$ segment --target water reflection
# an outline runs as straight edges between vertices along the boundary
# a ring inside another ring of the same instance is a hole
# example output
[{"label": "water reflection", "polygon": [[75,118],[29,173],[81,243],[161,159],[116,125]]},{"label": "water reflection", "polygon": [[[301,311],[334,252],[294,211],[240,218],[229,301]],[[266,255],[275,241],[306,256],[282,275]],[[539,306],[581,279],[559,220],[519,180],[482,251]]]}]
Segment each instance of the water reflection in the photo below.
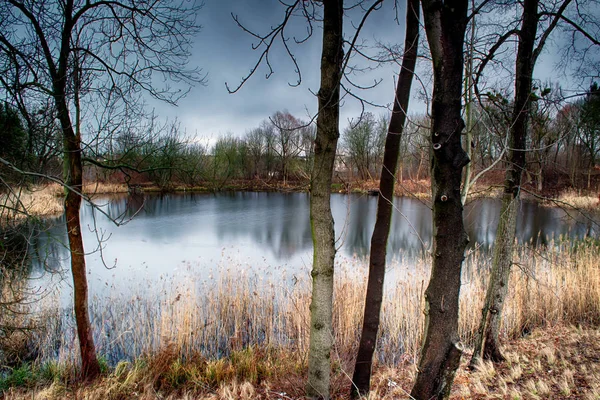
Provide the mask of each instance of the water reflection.
[{"label": "water reflection", "polygon": [[[283,267],[293,271],[310,266],[312,241],[309,219],[309,199],[306,193],[250,193],[188,194],[153,194],[129,197],[108,197],[102,200],[100,211],[86,204],[81,210],[85,246],[90,253],[86,257],[92,276],[102,284],[117,276],[122,282],[139,280],[139,274],[160,276],[177,273],[190,266],[198,272],[243,264],[267,269]],[[332,196],[332,209],[341,257],[367,256],[376,213],[377,197],[337,194]],[[411,258],[429,248],[432,234],[431,211],[425,202],[409,198],[396,198],[388,249],[388,257]],[[533,202],[523,202],[519,209],[518,238],[521,242],[533,239],[544,244],[551,236],[565,235],[580,238],[594,230],[589,223],[573,221],[562,209],[543,207]],[[465,210],[465,225],[473,246],[479,245],[487,249],[494,241],[500,205],[498,200],[484,199],[469,204]],[[34,263],[39,266],[42,262],[53,268],[67,268],[68,255],[63,217],[48,221],[53,227],[37,238],[35,250],[39,255]],[[104,213],[120,221],[131,219],[127,224],[117,227]],[[103,252],[91,251],[98,246],[98,238],[111,238],[102,244]],[[109,270],[104,267],[114,265],[117,270]]]}]

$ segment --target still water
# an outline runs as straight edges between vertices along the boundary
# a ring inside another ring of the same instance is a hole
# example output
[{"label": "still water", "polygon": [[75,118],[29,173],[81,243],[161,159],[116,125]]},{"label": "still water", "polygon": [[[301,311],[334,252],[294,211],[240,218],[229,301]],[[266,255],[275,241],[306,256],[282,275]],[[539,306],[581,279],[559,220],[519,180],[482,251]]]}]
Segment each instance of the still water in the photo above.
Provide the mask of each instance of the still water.
[{"label": "still water", "polygon": [[[312,245],[309,218],[309,198],[307,193],[268,193],[235,192],[215,194],[151,194],[133,197],[120,196],[96,200],[98,209],[89,204],[82,206],[81,213],[91,293],[101,293],[104,287],[120,287],[124,290],[136,283],[160,280],[190,272],[208,279],[223,269],[256,269],[268,274],[272,271],[286,271],[289,275],[309,272],[312,256]],[[375,220],[377,196],[333,194],[331,199],[340,258],[354,259],[368,256],[370,239]],[[394,198],[395,208],[388,248],[388,258],[410,260],[430,248],[432,234],[431,211],[427,202],[411,198]],[[543,244],[560,235],[580,238],[592,232],[593,226],[584,219],[574,220],[559,208],[544,207],[534,202],[523,202],[520,207],[518,225],[518,238],[521,242],[533,240]],[[48,229],[39,236],[35,243],[34,271],[53,270],[67,270],[69,265],[64,218],[50,220]],[[465,210],[465,223],[472,245],[487,249],[494,241],[500,206],[499,200],[483,199],[469,204]],[[127,222],[118,227],[112,220]]]}]

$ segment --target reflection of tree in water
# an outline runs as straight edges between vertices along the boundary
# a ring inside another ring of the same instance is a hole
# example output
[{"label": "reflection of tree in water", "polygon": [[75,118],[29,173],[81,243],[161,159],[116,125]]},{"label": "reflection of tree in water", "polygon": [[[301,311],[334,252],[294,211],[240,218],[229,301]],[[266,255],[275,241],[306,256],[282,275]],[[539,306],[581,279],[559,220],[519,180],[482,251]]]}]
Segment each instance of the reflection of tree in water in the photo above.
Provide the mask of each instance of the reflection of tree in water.
[{"label": "reflection of tree in water", "polygon": [[[369,254],[371,236],[374,225],[374,221],[376,209],[376,202],[373,202],[371,198],[367,196],[363,196],[356,198],[344,196],[346,198],[336,198],[339,207],[344,207],[343,213],[347,213],[347,208],[344,202],[350,201],[349,216],[347,216],[339,212],[335,216],[343,216],[345,221],[336,221],[336,232],[339,236],[344,229],[346,233],[341,239],[346,251],[350,255],[355,255],[359,257],[363,257]],[[344,223],[349,224],[344,227]]]},{"label": "reflection of tree in water", "polygon": [[[148,194],[127,197],[123,196],[97,200],[103,210],[113,218],[121,217],[126,220],[136,215],[130,224],[117,228],[101,213],[89,205],[82,207],[82,225],[87,235],[95,228],[94,218],[98,225],[115,233],[122,248],[127,249],[128,240],[166,245],[170,243],[185,241],[203,257],[201,247],[232,246],[249,256],[271,254],[278,260],[288,260],[299,254],[306,254],[312,248],[308,195],[304,193],[242,193],[208,194]],[[332,195],[332,207],[336,221],[336,237],[341,239],[341,254],[368,256],[376,210],[376,196]],[[426,204],[412,198],[394,198],[395,207],[388,245],[388,258],[413,258],[423,252],[423,243],[428,250],[432,237],[431,211]],[[576,238],[584,237],[593,228],[587,219],[576,222],[565,217],[567,213],[557,208],[544,207],[532,202],[522,202],[517,234],[520,241],[537,240],[540,231],[539,244],[545,244],[547,236],[566,234]],[[63,218],[48,220],[32,244],[32,266],[41,272],[43,268],[58,269],[68,264],[69,254],[64,246],[66,235]],[[494,242],[500,203],[492,198],[470,202],[465,211],[466,227],[471,240],[470,247],[480,244],[487,250]],[[93,234],[85,239],[97,241]]]},{"label": "reflection of tree in water", "polygon": [[65,216],[47,219],[35,225],[34,239],[30,241],[31,245],[29,248],[29,255],[31,262],[31,273],[42,274],[46,272],[64,272],[64,266],[67,265],[70,255],[67,245],[67,237]]},{"label": "reflection of tree in water", "polygon": [[299,252],[303,252],[311,248],[312,243],[308,213],[308,196],[303,193],[237,193],[236,195],[217,199],[217,219],[215,227],[219,238],[228,241],[234,238],[247,238],[261,246],[268,249],[279,259],[288,259]]},{"label": "reflection of tree in water", "polygon": [[410,257],[415,257],[428,249],[431,242],[432,228],[431,211],[427,205],[418,200],[407,198],[394,198],[395,209],[393,213],[393,218],[390,235],[388,242],[388,257],[391,258],[399,256]]}]

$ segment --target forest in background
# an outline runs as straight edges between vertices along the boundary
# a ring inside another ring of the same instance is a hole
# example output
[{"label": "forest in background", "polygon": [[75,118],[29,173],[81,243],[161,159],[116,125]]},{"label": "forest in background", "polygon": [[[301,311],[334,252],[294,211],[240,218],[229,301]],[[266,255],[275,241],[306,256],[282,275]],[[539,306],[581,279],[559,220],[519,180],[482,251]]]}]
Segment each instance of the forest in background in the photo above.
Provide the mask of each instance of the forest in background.
[{"label": "forest in background", "polygon": [[[283,109],[268,117],[259,125],[240,135],[229,134],[209,140],[188,135],[180,130],[177,122],[161,125],[154,117],[147,126],[134,126],[127,130],[120,129],[115,134],[90,141],[83,150],[86,182],[114,183],[135,186],[153,186],[165,191],[177,189],[200,187],[216,190],[242,186],[239,181],[255,182],[258,188],[275,188],[279,185],[306,189],[311,175],[315,124],[298,118]],[[595,196],[598,191],[600,144],[600,92],[597,83],[593,83],[587,92],[575,100],[566,99],[558,84],[548,82],[535,90],[535,100],[531,115],[530,151],[527,156],[526,186],[539,195],[556,197],[562,192],[570,190]],[[59,179],[62,172],[61,134],[50,107],[29,111],[24,115],[6,101],[0,113],[0,126],[3,132],[0,142],[0,156],[20,169],[40,174],[23,181],[23,175],[15,172],[5,165],[1,166],[7,184],[47,183],[46,175]],[[341,144],[337,156],[334,178],[336,183],[348,186],[352,183],[377,180],[381,169],[390,113],[375,114],[366,112],[357,116],[341,134]],[[472,175],[483,172],[481,179],[489,185],[500,185],[507,164],[503,159],[510,122],[511,97],[509,93],[489,92],[484,102],[473,105],[472,150]],[[413,115],[408,118],[399,154],[397,180],[418,182],[429,179],[429,139],[430,119],[425,115]]]}]

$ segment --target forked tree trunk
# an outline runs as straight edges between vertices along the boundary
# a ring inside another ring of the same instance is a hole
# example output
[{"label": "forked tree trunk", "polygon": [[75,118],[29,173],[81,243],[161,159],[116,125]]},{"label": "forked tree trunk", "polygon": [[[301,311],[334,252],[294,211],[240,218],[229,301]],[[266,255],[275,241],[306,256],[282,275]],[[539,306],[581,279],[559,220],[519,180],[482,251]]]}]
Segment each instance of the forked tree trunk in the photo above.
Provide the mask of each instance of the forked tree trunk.
[{"label": "forked tree trunk", "polygon": [[324,0],[322,57],[321,62],[321,82],[318,94],[318,106],[317,129],[315,142],[314,165],[312,173],[310,193],[310,216],[314,251],[312,273],[312,292],[308,370],[307,395],[312,398],[329,399],[330,357],[333,340],[332,324],[335,241],[333,220],[330,203],[331,184],[339,132],[339,109],[340,81],[343,57],[343,0]]},{"label": "forked tree trunk", "polygon": [[499,343],[499,335],[502,312],[508,289],[516,229],[517,213],[519,204],[522,175],[525,168],[525,150],[527,134],[527,128],[531,103],[532,74],[535,61],[534,48],[539,17],[537,12],[539,0],[525,0],[523,4],[523,21],[519,36],[519,41],[516,65],[515,103],[511,119],[511,128],[509,134],[509,162],[505,177],[503,198],[493,254],[492,269],[484,306],[482,310],[482,317],[476,340],[473,356],[470,362],[472,368],[476,366],[481,357],[497,362],[504,360]]},{"label": "forked tree trunk", "polygon": [[431,171],[433,214],[433,257],[430,281],[425,293],[425,328],[416,380],[410,395],[417,400],[443,399],[449,396],[455,373],[459,365],[462,352],[458,335],[459,296],[461,281],[461,269],[468,237],[464,229],[461,190],[462,169],[470,160],[461,145],[461,135],[465,125],[461,117],[462,80],[463,74],[463,49],[467,20],[468,0],[458,0],[451,2],[441,2],[433,0],[422,0],[425,28],[432,57],[434,76],[434,84],[432,104],[431,155]]},{"label": "forked tree trunk", "polygon": [[397,168],[400,145],[408,108],[411,86],[417,57],[420,7],[419,0],[409,0],[407,7],[405,45],[401,69],[396,91],[394,105],[385,144],[383,163],[380,180],[380,188],[378,200],[376,221],[371,240],[369,271],[362,330],[352,383],[351,393],[353,397],[367,394],[370,389],[370,382],[372,363],[380,321],[380,315],[383,293],[388,238],[390,229],[395,181],[395,173]]}]

